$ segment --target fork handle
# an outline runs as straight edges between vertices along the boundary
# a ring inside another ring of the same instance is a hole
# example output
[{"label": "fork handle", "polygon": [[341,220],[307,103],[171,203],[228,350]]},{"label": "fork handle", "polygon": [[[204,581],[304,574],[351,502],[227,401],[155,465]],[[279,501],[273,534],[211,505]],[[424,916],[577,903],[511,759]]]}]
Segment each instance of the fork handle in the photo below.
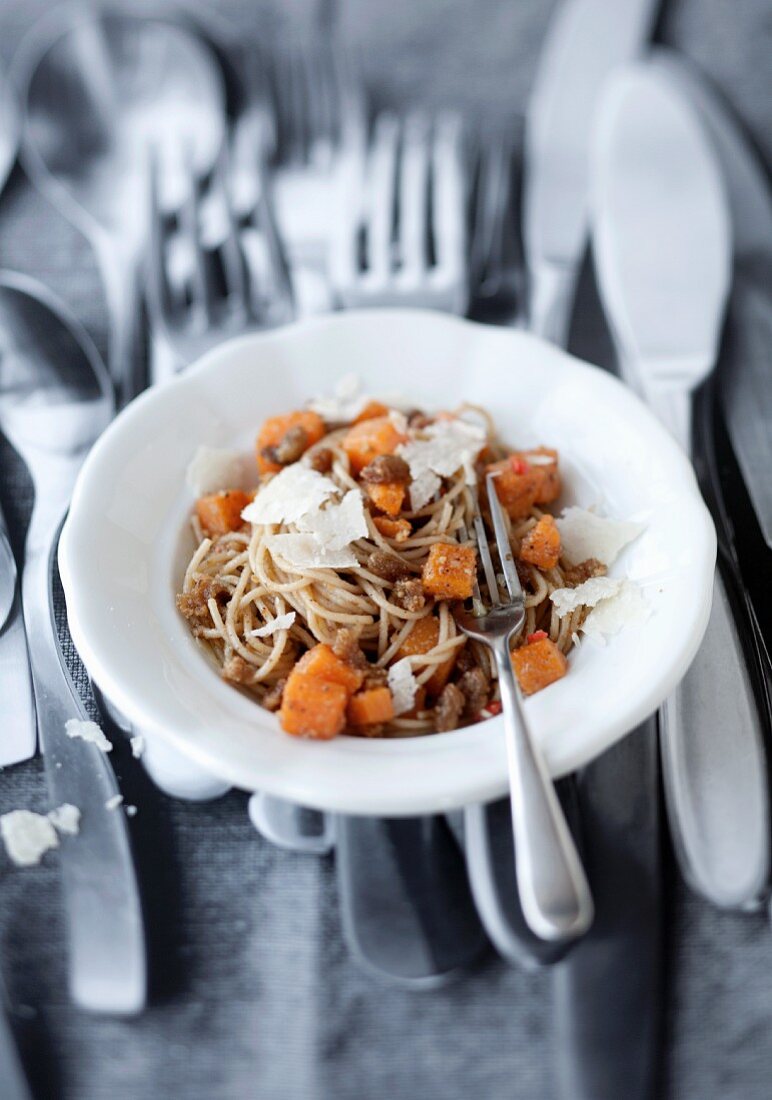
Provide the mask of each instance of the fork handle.
[{"label": "fork handle", "polygon": [[501,692],[509,768],[512,817],[517,859],[516,872],[521,905],[526,922],[533,932],[542,939],[552,941],[571,939],[582,935],[590,926],[593,915],[593,903],[581,861],[544,762],[534,745],[527,726],[511,661],[508,637],[502,637],[493,644]]}]

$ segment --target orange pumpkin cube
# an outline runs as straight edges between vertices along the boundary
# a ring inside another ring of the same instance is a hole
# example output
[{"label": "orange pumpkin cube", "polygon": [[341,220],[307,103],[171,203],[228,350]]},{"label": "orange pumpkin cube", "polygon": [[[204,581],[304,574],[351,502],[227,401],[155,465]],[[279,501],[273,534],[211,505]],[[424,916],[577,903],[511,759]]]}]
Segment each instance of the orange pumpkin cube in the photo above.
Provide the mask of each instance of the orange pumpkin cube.
[{"label": "orange pumpkin cube", "polygon": [[550,570],[556,567],[559,561],[561,546],[560,534],[554,519],[551,515],[543,515],[535,526],[526,534],[521,543],[520,558],[542,570]]},{"label": "orange pumpkin cube", "polygon": [[477,566],[477,552],[474,547],[447,543],[437,543],[432,545],[422,571],[422,581],[424,590],[438,599],[462,600],[472,596]]},{"label": "orange pumpkin cube", "polygon": [[536,502],[542,480],[535,467],[530,467],[523,462],[521,467],[515,465],[507,458],[486,467],[485,474],[495,474],[494,484],[499,500],[511,519],[516,520],[526,517]]},{"label": "orange pumpkin cube", "polygon": [[535,469],[540,478],[540,482],[535,503],[540,504],[552,503],[560,494],[562,486],[558,465],[558,451],[552,448],[541,446],[528,451],[520,453],[512,457],[524,460],[531,468]]},{"label": "orange pumpkin cube", "polygon": [[391,539],[398,543],[404,542],[412,533],[412,527],[409,521],[405,519],[395,519],[384,516],[373,516],[373,522],[378,531],[386,538]]},{"label": "orange pumpkin cube", "polygon": [[346,688],[341,684],[301,672],[296,668],[289,676],[283,694],[279,717],[282,728],[291,735],[316,739],[330,739],[344,731],[346,719],[346,710],[349,694]]},{"label": "orange pumpkin cube", "polygon": [[347,721],[350,726],[363,726],[388,722],[394,717],[394,711],[392,695],[388,687],[382,686],[360,692],[350,698],[347,709]]},{"label": "orange pumpkin cube", "polygon": [[345,662],[337,656],[329,645],[323,643],[319,643],[306,653],[297,663],[294,671],[322,680],[340,684],[350,696],[361,687],[364,677],[364,671]]},{"label": "orange pumpkin cube", "polygon": [[353,424],[357,424],[367,420],[388,416],[389,410],[387,406],[377,401],[370,401],[352,422]]},{"label": "orange pumpkin cube", "polygon": [[301,453],[322,439],[326,431],[324,422],[318,414],[309,410],[303,410],[269,418],[263,424],[257,437],[256,448],[257,465],[261,474],[279,472],[283,467],[281,463],[274,461],[264,453],[266,449],[278,447],[292,428],[302,428],[306,435]]},{"label": "orange pumpkin cube", "polygon": [[[395,662],[405,657],[424,655],[436,647],[439,641],[440,623],[437,617],[429,615],[416,621],[410,633],[403,642],[394,658]],[[448,658],[437,666],[425,685],[430,695],[437,696],[448,681],[455,664],[461,646],[452,652]],[[423,700],[420,708],[416,699],[417,709],[422,709]]]},{"label": "orange pumpkin cube", "polygon": [[549,637],[539,639],[519,648],[512,653],[512,663],[523,695],[532,695],[565,676],[568,666],[567,659]]},{"label": "orange pumpkin cube", "polygon": [[352,473],[356,476],[378,455],[392,454],[400,444],[406,442],[407,437],[399,432],[388,416],[383,416],[354,423],[343,439],[341,445],[349,458]]},{"label": "orange pumpkin cube", "polygon": [[368,496],[379,510],[392,517],[398,517],[403,505],[405,496],[405,485],[394,482],[388,483],[369,483],[365,486]]},{"label": "orange pumpkin cube", "polygon": [[239,529],[244,522],[241,518],[241,511],[252,501],[252,495],[240,490],[226,490],[201,497],[196,503],[196,514],[205,533],[210,536],[222,535]]}]

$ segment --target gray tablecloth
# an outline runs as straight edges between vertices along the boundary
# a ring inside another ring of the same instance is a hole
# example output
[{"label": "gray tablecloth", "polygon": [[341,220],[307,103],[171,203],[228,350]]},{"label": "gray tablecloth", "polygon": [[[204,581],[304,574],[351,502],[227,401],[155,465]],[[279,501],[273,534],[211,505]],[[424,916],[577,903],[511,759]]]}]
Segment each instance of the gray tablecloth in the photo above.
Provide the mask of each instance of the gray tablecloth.
[{"label": "gray tablecloth", "polygon": [[[331,860],[281,853],[259,839],[247,820],[245,796],[235,793],[206,806],[178,803],[156,793],[123,746],[113,756],[127,800],[140,806],[131,825],[146,903],[151,952],[152,1005],[139,1020],[124,1022],[90,1017],[69,1006],[64,986],[63,939],[55,855],[33,870],[16,869],[0,854],[0,960],[25,1061],[39,1097],[73,1100],[142,1100],[152,1097],[194,1100],[468,1100],[548,1100],[554,1093],[549,975],[517,973],[492,956],[459,983],[441,992],[413,996],[378,984],[355,969],[341,941]],[[772,934],[763,915],[719,914],[688,894],[669,866],[664,1097],[688,1100],[765,1100],[772,1092]],[[484,121],[500,121],[522,111],[551,4],[540,0],[346,0],[338,6],[347,34],[361,45],[369,84],[379,102],[454,102]],[[666,0],[659,36],[685,51],[720,84],[768,157],[772,154],[769,0]],[[34,191],[17,169],[0,201],[0,266],[33,273],[54,288],[84,321],[103,350],[106,341],[103,299],[89,247]],[[295,33],[331,6],[306,0],[221,0],[207,15],[226,33],[246,31],[268,38]],[[6,445],[0,442],[0,497],[19,548],[29,507],[29,482]],[[47,807],[40,762],[33,761],[0,774],[0,810]],[[8,61],[20,36],[48,4],[41,0],[4,0],[0,8],[0,57]],[[591,325],[579,316],[575,350],[598,356]]]}]

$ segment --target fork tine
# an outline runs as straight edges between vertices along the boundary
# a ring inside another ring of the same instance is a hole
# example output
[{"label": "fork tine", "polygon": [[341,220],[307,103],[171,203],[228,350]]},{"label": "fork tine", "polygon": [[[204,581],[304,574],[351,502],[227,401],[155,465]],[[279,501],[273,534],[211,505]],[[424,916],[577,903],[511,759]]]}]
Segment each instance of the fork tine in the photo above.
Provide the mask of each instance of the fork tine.
[{"label": "fork tine", "polygon": [[194,263],[191,285],[192,308],[198,313],[205,324],[211,323],[213,310],[214,290],[203,245],[201,240],[200,181],[196,176],[190,149],[186,161],[188,173],[188,191],[180,213],[180,228],[187,241]]},{"label": "fork tine", "polygon": [[487,534],[479,504],[478,493],[474,492],[474,524],[477,544],[489,593],[491,606],[499,606],[501,602],[498,583],[490,552]]},{"label": "fork tine", "polygon": [[378,280],[387,280],[391,272],[396,176],[400,127],[398,118],[393,113],[384,113],[376,120],[373,144],[369,159],[367,184],[368,200],[367,232],[368,238],[368,265],[371,276]]},{"label": "fork tine", "polygon": [[148,186],[149,190],[148,207],[149,236],[147,254],[147,272],[148,294],[152,308],[159,318],[164,316],[170,305],[171,294],[166,274],[164,247],[165,229],[163,216],[160,206],[159,156],[157,147],[153,143],[148,150]]},{"label": "fork tine", "polygon": [[502,507],[496,491],[494,475],[488,474],[486,480],[488,499],[494,530],[499,558],[509,596],[512,601],[523,599],[523,592],[517,572]]},{"label": "fork tine", "polygon": [[427,268],[427,188],[429,184],[429,120],[423,111],[413,111],[408,114],[404,124],[404,137],[400,171],[400,183],[398,200],[400,224],[399,235],[402,270],[405,275],[417,277]]}]

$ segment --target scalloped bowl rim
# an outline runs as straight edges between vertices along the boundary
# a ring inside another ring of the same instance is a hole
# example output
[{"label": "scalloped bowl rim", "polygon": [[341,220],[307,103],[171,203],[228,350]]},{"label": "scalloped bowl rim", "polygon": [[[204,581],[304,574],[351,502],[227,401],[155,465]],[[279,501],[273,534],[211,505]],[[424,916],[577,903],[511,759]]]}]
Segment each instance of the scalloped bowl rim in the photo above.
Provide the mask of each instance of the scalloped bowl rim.
[{"label": "scalloped bowl rim", "polygon": [[[384,359],[386,344],[417,360],[415,373],[387,358],[385,364],[413,381],[419,364],[441,347],[450,391],[469,388],[470,360],[483,368],[474,373],[475,394],[489,387],[495,405],[504,359],[519,403],[532,365],[538,366],[544,385],[525,421],[543,434],[542,423],[557,423],[561,438],[543,438],[567,455],[567,479],[580,488],[569,498],[585,504],[612,468],[609,454],[586,458],[610,431],[626,454],[632,446],[641,494],[659,492],[639,513],[650,518],[646,530],[620,560],[654,600],[654,612],[644,625],[625,628],[603,649],[583,641],[566,678],[525,703],[552,775],[562,775],[589,761],[652,714],[687,670],[700,644],[709,617],[716,550],[715,532],[686,456],[638,398],[615,378],[530,335],[422,310],[364,310],[307,319],[282,328],[236,338],[210,351],[174,381],[143,394],[120,413],[93,448],[82,467],[60,542],[59,563],[73,640],[89,672],[104,693],[146,736],[161,738],[222,779],[247,790],[258,789],[324,810],[397,816],[442,811],[503,795],[508,787],[503,723],[500,718],[445,734],[384,741],[345,737],[322,743],[289,738],[278,730],[278,720],[220,679],[174,609],[175,553],[193,496],[184,484],[184,469],[198,443],[226,446],[229,416],[237,415],[218,404],[228,378],[257,379],[256,391],[273,365],[275,386],[306,388],[310,371],[321,381],[306,399],[358,365],[368,390],[377,392],[360,352]],[[207,418],[220,412],[221,437],[204,438],[195,398],[206,396]],[[169,466],[168,509],[150,491],[165,481],[158,448]],[[526,415],[513,404],[492,409],[497,419]],[[195,422],[189,433],[182,430],[177,405]],[[651,456],[652,490],[638,467]],[[258,400],[266,415],[278,411],[269,395]],[[255,429],[252,418],[239,429],[244,440]],[[593,401],[607,416],[593,425]],[[625,494],[624,470],[617,474],[616,491]],[[141,507],[163,512],[146,523]],[[105,554],[115,557],[114,573],[104,569]],[[644,662],[645,677],[628,666]],[[435,408],[445,402],[435,385]],[[571,415],[580,407],[589,424]],[[427,386],[421,382],[416,393],[423,401]]]}]

